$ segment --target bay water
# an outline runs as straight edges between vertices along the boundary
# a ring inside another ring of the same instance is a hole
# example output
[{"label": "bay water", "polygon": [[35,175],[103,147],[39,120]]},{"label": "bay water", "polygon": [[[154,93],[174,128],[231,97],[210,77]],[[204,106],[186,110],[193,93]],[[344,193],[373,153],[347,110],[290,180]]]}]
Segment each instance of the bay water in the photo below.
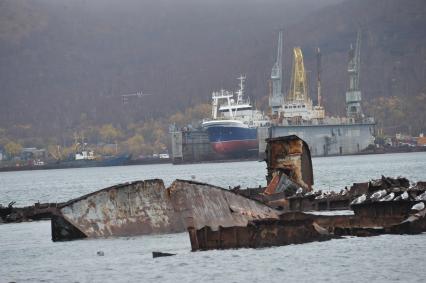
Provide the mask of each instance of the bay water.
[{"label": "bay water", "polygon": [[[190,243],[187,233],[101,239],[90,239],[55,243],[51,241],[50,221],[41,221],[13,224],[0,224],[0,282],[198,282],[202,281],[215,282],[360,282],[368,281],[379,282],[399,281],[406,282],[424,282],[426,277],[424,265],[426,258],[426,234],[416,235],[387,235],[365,238],[350,237],[343,239],[261,249],[244,249],[220,251],[190,252]],[[6,205],[11,201],[16,201],[16,206],[31,205],[36,202],[62,202],[117,183],[156,178],[163,179],[167,187],[175,179],[193,179],[227,188],[239,185],[243,188],[265,186],[266,162],[241,162],[177,165],[168,164],[28,171],[0,173],[0,203]],[[364,182],[382,175],[393,177],[403,176],[412,181],[426,180],[426,152],[394,154],[313,158],[315,189],[339,191],[355,182]],[[152,259],[152,251],[176,253],[176,256]],[[97,251],[102,251],[105,256],[98,256]]]}]

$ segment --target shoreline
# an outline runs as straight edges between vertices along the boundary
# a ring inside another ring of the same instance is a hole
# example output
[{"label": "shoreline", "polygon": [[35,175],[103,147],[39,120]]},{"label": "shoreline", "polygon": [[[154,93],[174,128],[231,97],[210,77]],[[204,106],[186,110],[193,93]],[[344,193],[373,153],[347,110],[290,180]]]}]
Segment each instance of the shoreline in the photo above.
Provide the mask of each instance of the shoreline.
[{"label": "shoreline", "polygon": [[[49,164],[38,166],[16,166],[0,167],[0,172],[32,171],[33,170],[49,170],[60,169],[81,168],[105,167],[122,166],[143,165],[160,164],[168,164],[179,165],[194,164],[217,163],[239,162],[250,161],[257,161],[262,162],[263,158],[256,157],[240,158],[219,159],[211,160],[206,160],[194,162],[192,161],[184,162],[186,161],[175,162],[171,159],[161,159],[139,160],[131,160],[123,164],[114,165],[106,166],[73,166],[57,164]],[[377,155],[386,154],[405,153],[426,152],[426,147],[416,147],[414,148],[395,148],[384,150],[366,151],[353,154],[332,155],[320,156],[312,156],[312,158],[325,157],[351,156],[366,155]]]}]

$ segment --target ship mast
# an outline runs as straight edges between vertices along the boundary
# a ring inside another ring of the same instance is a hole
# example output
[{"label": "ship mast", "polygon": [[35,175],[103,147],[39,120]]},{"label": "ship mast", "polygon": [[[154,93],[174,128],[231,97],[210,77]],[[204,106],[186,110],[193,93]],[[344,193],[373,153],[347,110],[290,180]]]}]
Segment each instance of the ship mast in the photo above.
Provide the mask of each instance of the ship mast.
[{"label": "ship mast", "polygon": [[317,51],[317,103],[318,107],[321,107],[321,75],[321,54],[319,46],[316,51]]},{"label": "ship mast", "polygon": [[246,77],[242,75],[239,76],[241,77],[236,78],[240,81],[239,86],[240,87],[239,90],[237,92],[237,104],[243,104],[244,100],[244,84]]},{"label": "ship mast", "polygon": [[283,42],[282,35],[282,31],[279,31],[278,43],[277,48],[277,56],[276,61],[273,67],[271,72],[272,90],[272,95],[269,100],[269,105],[271,108],[273,114],[277,114],[283,103],[282,84],[282,40]]},{"label": "ship mast", "polygon": [[349,52],[348,75],[349,73],[349,87],[346,93],[346,103],[347,117],[352,118],[358,118],[362,117],[361,100],[361,92],[359,87],[360,65],[360,60],[361,38],[361,30],[359,29],[357,33],[357,37],[355,51],[351,45]]}]

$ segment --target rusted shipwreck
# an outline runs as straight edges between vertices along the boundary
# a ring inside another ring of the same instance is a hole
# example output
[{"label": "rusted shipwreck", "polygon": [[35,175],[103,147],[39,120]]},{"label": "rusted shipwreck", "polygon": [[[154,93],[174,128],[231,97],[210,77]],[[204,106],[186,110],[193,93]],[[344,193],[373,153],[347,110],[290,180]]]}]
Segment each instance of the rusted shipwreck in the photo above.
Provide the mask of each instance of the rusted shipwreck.
[{"label": "rusted shipwreck", "polygon": [[69,240],[90,237],[126,236],[159,233],[171,233],[188,231],[193,250],[203,250],[215,248],[260,247],[304,242],[328,239],[332,237],[316,224],[311,217],[285,218],[281,216],[282,212],[272,208],[256,200],[250,199],[225,189],[206,184],[191,181],[179,180],[174,181],[170,187],[166,188],[161,180],[146,180],[114,186],[70,201],[59,208],[52,218],[52,237],[53,241]]},{"label": "rusted shipwreck", "polygon": [[197,229],[208,226],[214,229],[239,225],[245,226],[250,221],[258,219],[278,219],[279,212],[257,201],[252,200],[224,189],[210,185],[192,181],[178,180],[174,181],[169,188],[165,188],[163,181],[156,179],[123,184],[111,187],[86,195],[63,204],[52,216],[52,239],[56,241],[90,237],[127,236],[160,233],[173,233],[186,231],[189,227]]},{"label": "rusted shipwreck", "polygon": [[[266,148],[267,176],[267,187],[242,190],[238,188],[228,190],[211,185],[192,181],[176,180],[166,189],[162,180],[157,179],[128,183],[110,187],[81,197],[60,205],[52,212],[52,240],[57,241],[88,238],[182,232],[188,231],[193,251],[200,250],[248,247],[263,247],[324,240],[346,235],[371,236],[386,233],[420,233],[426,231],[426,210],[424,206],[426,199],[426,184],[422,182],[412,185],[404,178],[384,178],[364,183],[358,183],[337,193],[313,191],[314,182],[311,158],[308,145],[296,136],[268,139]],[[321,211],[335,211],[343,209],[343,213],[323,215]]]},{"label": "rusted shipwreck", "polygon": [[[314,240],[323,240],[346,235],[361,236],[371,236],[388,233],[393,234],[414,234],[426,231],[426,210],[423,205],[426,200],[426,187],[424,182],[420,182],[412,187],[406,178],[383,178],[364,183],[356,183],[350,189],[346,188],[339,193],[329,192],[313,191],[313,173],[309,147],[305,142],[296,136],[289,136],[267,140],[266,156],[267,168],[267,187],[241,190],[237,188],[231,191],[265,204],[280,212],[279,219],[270,220],[266,219],[252,221],[246,226],[234,226],[213,231],[208,227],[196,230],[189,230],[193,250],[217,249],[247,247],[259,247],[308,242]],[[337,211],[341,212],[327,215],[320,214],[324,211]]]}]

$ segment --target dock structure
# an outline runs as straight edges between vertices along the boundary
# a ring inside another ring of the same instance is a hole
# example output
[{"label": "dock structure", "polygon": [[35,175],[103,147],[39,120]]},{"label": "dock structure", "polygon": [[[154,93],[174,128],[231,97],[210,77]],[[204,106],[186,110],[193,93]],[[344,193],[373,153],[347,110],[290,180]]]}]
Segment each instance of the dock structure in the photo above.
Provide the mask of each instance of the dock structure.
[{"label": "dock structure", "polygon": [[[296,135],[306,141],[309,146],[312,156],[328,156],[360,154],[375,142],[375,121],[373,117],[367,117],[362,113],[361,104],[361,90],[359,85],[360,63],[361,34],[358,30],[355,48],[350,46],[348,67],[347,69],[349,81],[348,89],[346,93],[346,117],[336,117],[326,116],[322,100],[323,94],[321,88],[321,56],[320,49],[316,48],[317,68],[317,104],[315,105],[310,97],[307,77],[301,48],[296,46],[293,50],[293,61],[291,73],[291,81],[288,92],[285,98],[282,89],[282,47],[283,35],[280,30],[278,37],[277,57],[271,72],[272,91],[269,98],[270,116],[267,125],[259,126],[257,130],[258,149],[257,156],[260,160],[265,159],[266,139],[275,138],[292,135]],[[195,162],[226,159],[226,156],[219,156],[209,148],[207,132],[195,131],[191,133],[172,133],[173,156],[174,164],[182,160],[186,162]],[[233,159],[236,157],[227,157]]]},{"label": "dock structure", "polygon": [[[242,156],[228,156],[220,154],[214,151],[209,140],[207,131],[199,129],[193,129],[191,130],[175,130],[170,133],[172,153],[171,157],[173,165],[174,164],[210,162],[233,160],[248,160],[246,159],[254,160],[258,159],[258,152],[256,151],[251,152]],[[263,127],[262,137],[267,139],[267,128]],[[264,152],[260,155],[264,157]],[[260,128],[258,128],[258,134],[259,132]]]},{"label": "dock structure", "polygon": [[[266,139],[292,135],[296,135],[306,141],[311,151],[312,157],[359,154],[370,145],[374,143],[375,125],[375,121],[366,119],[361,123],[344,123],[336,118],[334,123],[311,125],[296,124],[292,125],[278,125],[267,127],[260,127],[257,129],[258,133],[258,152],[251,155],[251,158],[262,160],[265,159]],[[172,154],[173,164],[226,160],[226,156],[218,155],[212,148],[209,141],[207,132],[200,130],[193,130],[189,131],[176,131],[171,133]]]},{"label": "dock structure", "polygon": [[[269,127],[268,138],[274,138],[282,136],[297,135],[308,143],[311,151],[312,156],[350,155],[360,153],[370,145],[374,143],[375,124],[374,120],[366,120],[361,123],[339,123],[337,120],[336,123],[309,125],[298,124],[300,125],[273,126]],[[260,149],[265,147],[266,141],[262,140],[259,140],[259,152],[260,154]]]},{"label": "dock structure", "polygon": [[206,161],[211,161],[216,160],[220,158],[213,150],[211,146],[209,141],[207,132],[202,130],[176,130],[170,133],[171,138],[172,152],[172,161],[174,164],[189,163],[194,163]]}]

